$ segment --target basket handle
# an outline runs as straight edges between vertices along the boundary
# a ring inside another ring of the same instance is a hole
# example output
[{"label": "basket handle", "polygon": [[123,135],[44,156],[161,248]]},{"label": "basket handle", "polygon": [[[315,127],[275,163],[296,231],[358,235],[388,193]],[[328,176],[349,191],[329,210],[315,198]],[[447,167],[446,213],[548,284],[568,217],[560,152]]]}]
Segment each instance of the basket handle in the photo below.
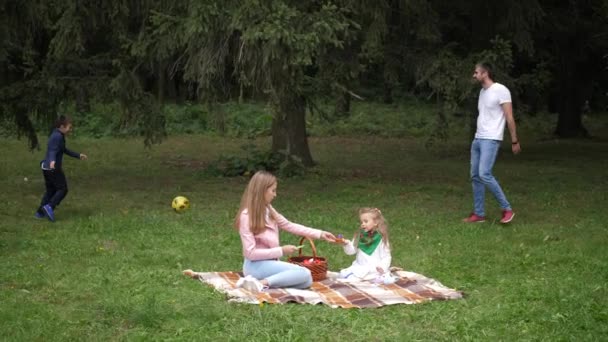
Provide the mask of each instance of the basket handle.
[{"label": "basket handle", "polygon": [[[315,258],[317,257],[317,253],[315,245],[312,239],[311,239],[307,237],[302,237],[300,241],[299,245],[302,245],[304,241],[304,240],[308,240],[311,246],[313,254],[314,259]],[[298,256],[302,257],[302,249],[304,248],[299,248],[299,252]]]}]

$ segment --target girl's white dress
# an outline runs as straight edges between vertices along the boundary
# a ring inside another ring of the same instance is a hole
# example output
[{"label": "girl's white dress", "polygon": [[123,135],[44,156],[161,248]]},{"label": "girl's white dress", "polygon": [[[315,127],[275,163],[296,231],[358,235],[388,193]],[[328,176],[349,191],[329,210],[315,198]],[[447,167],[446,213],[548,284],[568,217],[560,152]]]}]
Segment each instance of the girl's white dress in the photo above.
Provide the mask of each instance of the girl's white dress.
[{"label": "girl's white dress", "polygon": [[366,280],[373,280],[381,274],[377,272],[376,267],[381,267],[384,272],[389,272],[391,261],[390,246],[381,241],[371,255],[365,253],[354,246],[352,241],[348,241],[348,243],[343,246],[344,252],[348,255],[356,254],[356,258],[350,267],[347,268],[340,271],[340,278]]}]

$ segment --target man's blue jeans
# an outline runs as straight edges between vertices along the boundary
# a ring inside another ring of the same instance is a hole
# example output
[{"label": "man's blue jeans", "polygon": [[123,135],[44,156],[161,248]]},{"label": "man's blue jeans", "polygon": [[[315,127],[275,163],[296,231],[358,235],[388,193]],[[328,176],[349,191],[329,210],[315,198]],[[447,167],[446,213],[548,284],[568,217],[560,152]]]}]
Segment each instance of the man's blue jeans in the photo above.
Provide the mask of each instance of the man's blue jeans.
[{"label": "man's blue jeans", "polygon": [[511,210],[511,207],[503,191],[492,173],[493,168],[501,142],[497,140],[483,139],[474,138],[471,148],[471,176],[474,200],[474,213],[479,216],[485,217],[485,211],[484,207],[485,197],[485,187],[487,187],[494,196],[503,210]]}]

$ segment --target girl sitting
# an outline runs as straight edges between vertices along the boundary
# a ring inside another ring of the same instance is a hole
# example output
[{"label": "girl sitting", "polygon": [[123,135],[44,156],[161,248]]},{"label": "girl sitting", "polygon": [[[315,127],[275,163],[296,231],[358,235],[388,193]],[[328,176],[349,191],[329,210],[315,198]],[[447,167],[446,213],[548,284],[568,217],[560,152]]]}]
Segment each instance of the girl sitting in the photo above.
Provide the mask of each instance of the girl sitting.
[{"label": "girl sitting", "polygon": [[276,196],[277,180],[272,174],[264,171],[258,171],[251,179],[243,195],[240,208],[235,219],[235,226],[238,230],[241,238],[244,261],[243,272],[246,277],[242,278],[237,282],[237,286],[256,292],[269,288],[308,288],[312,283],[312,276],[310,271],[306,268],[279,260],[279,258],[294,253],[299,247],[292,245],[279,246],[279,230],[285,230],[295,235],[308,237],[314,239],[323,239],[331,242],[335,241],[335,236],[328,232],[303,226],[289,221],[274,209],[270,204]]},{"label": "girl sitting", "polygon": [[390,247],[388,237],[388,230],[387,223],[380,210],[376,208],[363,208],[359,210],[359,215],[361,224],[360,228],[355,234],[352,241],[348,240],[344,240],[343,245],[344,252],[348,255],[356,254],[356,258],[350,267],[342,270],[337,274],[329,274],[329,277],[352,280],[374,280],[385,274],[389,274],[391,259]]}]

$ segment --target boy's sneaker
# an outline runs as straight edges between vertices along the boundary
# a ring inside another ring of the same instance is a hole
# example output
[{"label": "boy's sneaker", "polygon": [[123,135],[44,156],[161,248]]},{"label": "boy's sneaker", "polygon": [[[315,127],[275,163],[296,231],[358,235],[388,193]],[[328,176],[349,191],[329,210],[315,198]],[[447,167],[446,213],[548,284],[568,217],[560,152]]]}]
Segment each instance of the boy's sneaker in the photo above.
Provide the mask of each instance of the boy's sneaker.
[{"label": "boy's sneaker", "polygon": [[462,220],[463,222],[468,223],[478,223],[485,222],[485,217],[476,215],[475,213],[471,213],[470,216]]},{"label": "boy's sneaker", "polygon": [[512,210],[503,210],[502,215],[502,219],[501,217],[500,223],[505,224],[511,222],[513,219],[515,214],[514,213]]},{"label": "boy's sneaker", "polygon": [[51,222],[53,222],[55,221],[54,212],[51,206],[47,204],[43,206],[43,209],[46,215]]},{"label": "boy's sneaker", "polygon": [[37,211],[38,212],[35,212],[34,216],[36,216],[34,217],[38,219],[42,219],[46,216],[44,214]]},{"label": "boy's sneaker", "polygon": [[247,276],[243,278],[241,278],[237,281],[236,286],[238,288],[242,288],[254,293],[262,292],[266,290],[268,287],[263,285],[260,281],[254,278],[250,275]]}]

